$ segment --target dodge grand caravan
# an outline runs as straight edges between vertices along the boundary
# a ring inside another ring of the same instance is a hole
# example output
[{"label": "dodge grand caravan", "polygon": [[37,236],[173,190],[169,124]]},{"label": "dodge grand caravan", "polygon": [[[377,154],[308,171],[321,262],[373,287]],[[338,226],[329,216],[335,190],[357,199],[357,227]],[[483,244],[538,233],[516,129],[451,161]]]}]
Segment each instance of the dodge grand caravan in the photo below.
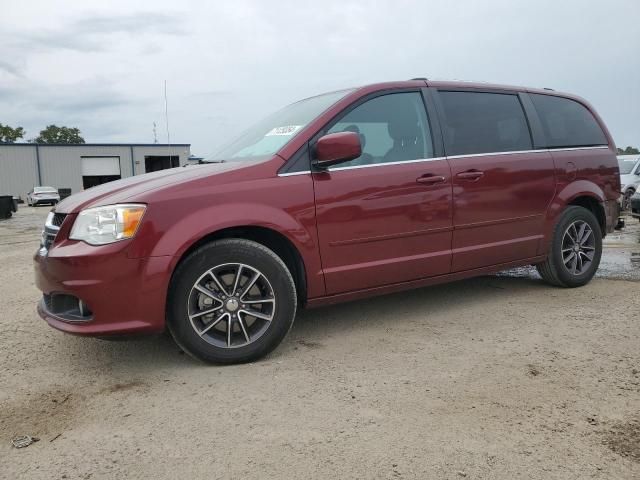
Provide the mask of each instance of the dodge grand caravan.
[{"label": "dodge grand caravan", "polygon": [[103,336],[159,332],[167,328],[184,351],[204,361],[226,363],[251,361],[268,353],[281,342],[293,324],[296,310],[461,279],[522,265],[535,265],[545,282],[560,287],[580,287],[591,280],[600,262],[603,236],[612,230],[617,219],[620,183],[614,143],[602,120],[588,103],[577,97],[546,90],[456,82],[411,81],[372,85],[320,95],[294,103],[256,124],[207,163],[134,177],[92,188],[61,201],[48,216],[39,251],[34,255],[36,284],[43,293],[37,312],[53,327],[72,334]]}]

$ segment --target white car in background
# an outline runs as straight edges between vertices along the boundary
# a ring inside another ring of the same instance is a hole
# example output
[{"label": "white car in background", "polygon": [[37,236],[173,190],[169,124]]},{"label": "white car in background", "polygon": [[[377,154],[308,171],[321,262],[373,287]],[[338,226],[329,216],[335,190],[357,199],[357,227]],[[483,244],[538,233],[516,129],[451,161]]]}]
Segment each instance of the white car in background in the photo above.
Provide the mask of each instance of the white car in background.
[{"label": "white car in background", "polygon": [[27,195],[27,204],[30,206],[36,206],[40,204],[49,204],[53,205],[57,204],[60,200],[60,196],[58,192],[55,188],[46,186],[41,186],[39,187],[34,187]]},{"label": "white car in background", "polygon": [[629,208],[630,198],[638,191],[640,184],[640,155],[623,155],[617,157],[620,169],[621,191],[622,195],[620,200],[623,211]]}]

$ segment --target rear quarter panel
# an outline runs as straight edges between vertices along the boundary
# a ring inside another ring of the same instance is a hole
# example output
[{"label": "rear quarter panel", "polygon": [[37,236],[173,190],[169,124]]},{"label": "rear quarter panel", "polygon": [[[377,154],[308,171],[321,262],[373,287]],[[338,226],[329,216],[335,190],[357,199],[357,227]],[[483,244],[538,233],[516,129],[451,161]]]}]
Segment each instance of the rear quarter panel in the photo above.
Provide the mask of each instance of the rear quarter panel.
[{"label": "rear quarter panel", "polygon": [[548,210],[545,228],[544,243],[541,247],[545,254],[551,239],[554,227],[565,207],[578,197],[590,197],[601,203],[617,200],[620,194],[619,168],[614,150],[610,147],[598,147],[594,148],[582,148],[551,151],[555,163],[557,184],[555,197]]}]

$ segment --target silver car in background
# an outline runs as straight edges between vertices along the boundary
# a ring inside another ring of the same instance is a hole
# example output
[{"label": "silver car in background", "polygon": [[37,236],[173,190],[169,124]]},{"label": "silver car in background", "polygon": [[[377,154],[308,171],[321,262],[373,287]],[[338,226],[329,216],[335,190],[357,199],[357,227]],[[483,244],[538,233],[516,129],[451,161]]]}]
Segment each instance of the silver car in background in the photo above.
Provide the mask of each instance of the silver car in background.
[{"label": "silver car in background", "polygon": [[27,204],[30,206],[36,206],[40,204],[49,204],[53,205],[57,204],[60,200],[60,196],[58,192],[55,188],[47,186],[41,186],[39,187],[34,187],[27,195]]},{"label": "silver car in background", "polygon": [[640,184],[640,155],[621,155],[617,157],[620,169],[621,191],[622,195],[620,199],[621,206],[623,210],[627,210],[630,205],[630,198],[638,191]]},{"label": "silver car in background", "polygon": [[636,191],[636,193],[631,197],[630,201],[630,205],[631,213],[632,217],[640,221],[640,191]]}]

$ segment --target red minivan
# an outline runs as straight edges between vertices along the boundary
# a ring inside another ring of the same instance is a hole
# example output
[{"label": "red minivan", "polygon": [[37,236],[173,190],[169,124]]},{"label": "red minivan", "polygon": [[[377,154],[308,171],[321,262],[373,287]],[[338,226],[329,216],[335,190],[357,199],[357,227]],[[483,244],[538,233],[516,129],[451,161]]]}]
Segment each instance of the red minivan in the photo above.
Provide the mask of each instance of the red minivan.
[{"label": "red minivan", "polygon": [[230,363],[255,360],[277,347],[291,327],[298,308],[313,307],[471,277],[521,265],[536,265],[543,279],[555,286],[576,287],[589,283],[600,263],[603,236],[612,230],[617,219],[620,184],[615,144],[601,119],[584,99],[550,90],[418,79],[409,81],[378,84],[320,95],[289,105],[255,125],[206,163],[133,177],[89,189],[59,202],[47,219],[40,248],[34,257],[37,286],[44,294],[37,311],[53,327],[72,334],[103,336],[169,331],[184,351],[207,362]]}]

